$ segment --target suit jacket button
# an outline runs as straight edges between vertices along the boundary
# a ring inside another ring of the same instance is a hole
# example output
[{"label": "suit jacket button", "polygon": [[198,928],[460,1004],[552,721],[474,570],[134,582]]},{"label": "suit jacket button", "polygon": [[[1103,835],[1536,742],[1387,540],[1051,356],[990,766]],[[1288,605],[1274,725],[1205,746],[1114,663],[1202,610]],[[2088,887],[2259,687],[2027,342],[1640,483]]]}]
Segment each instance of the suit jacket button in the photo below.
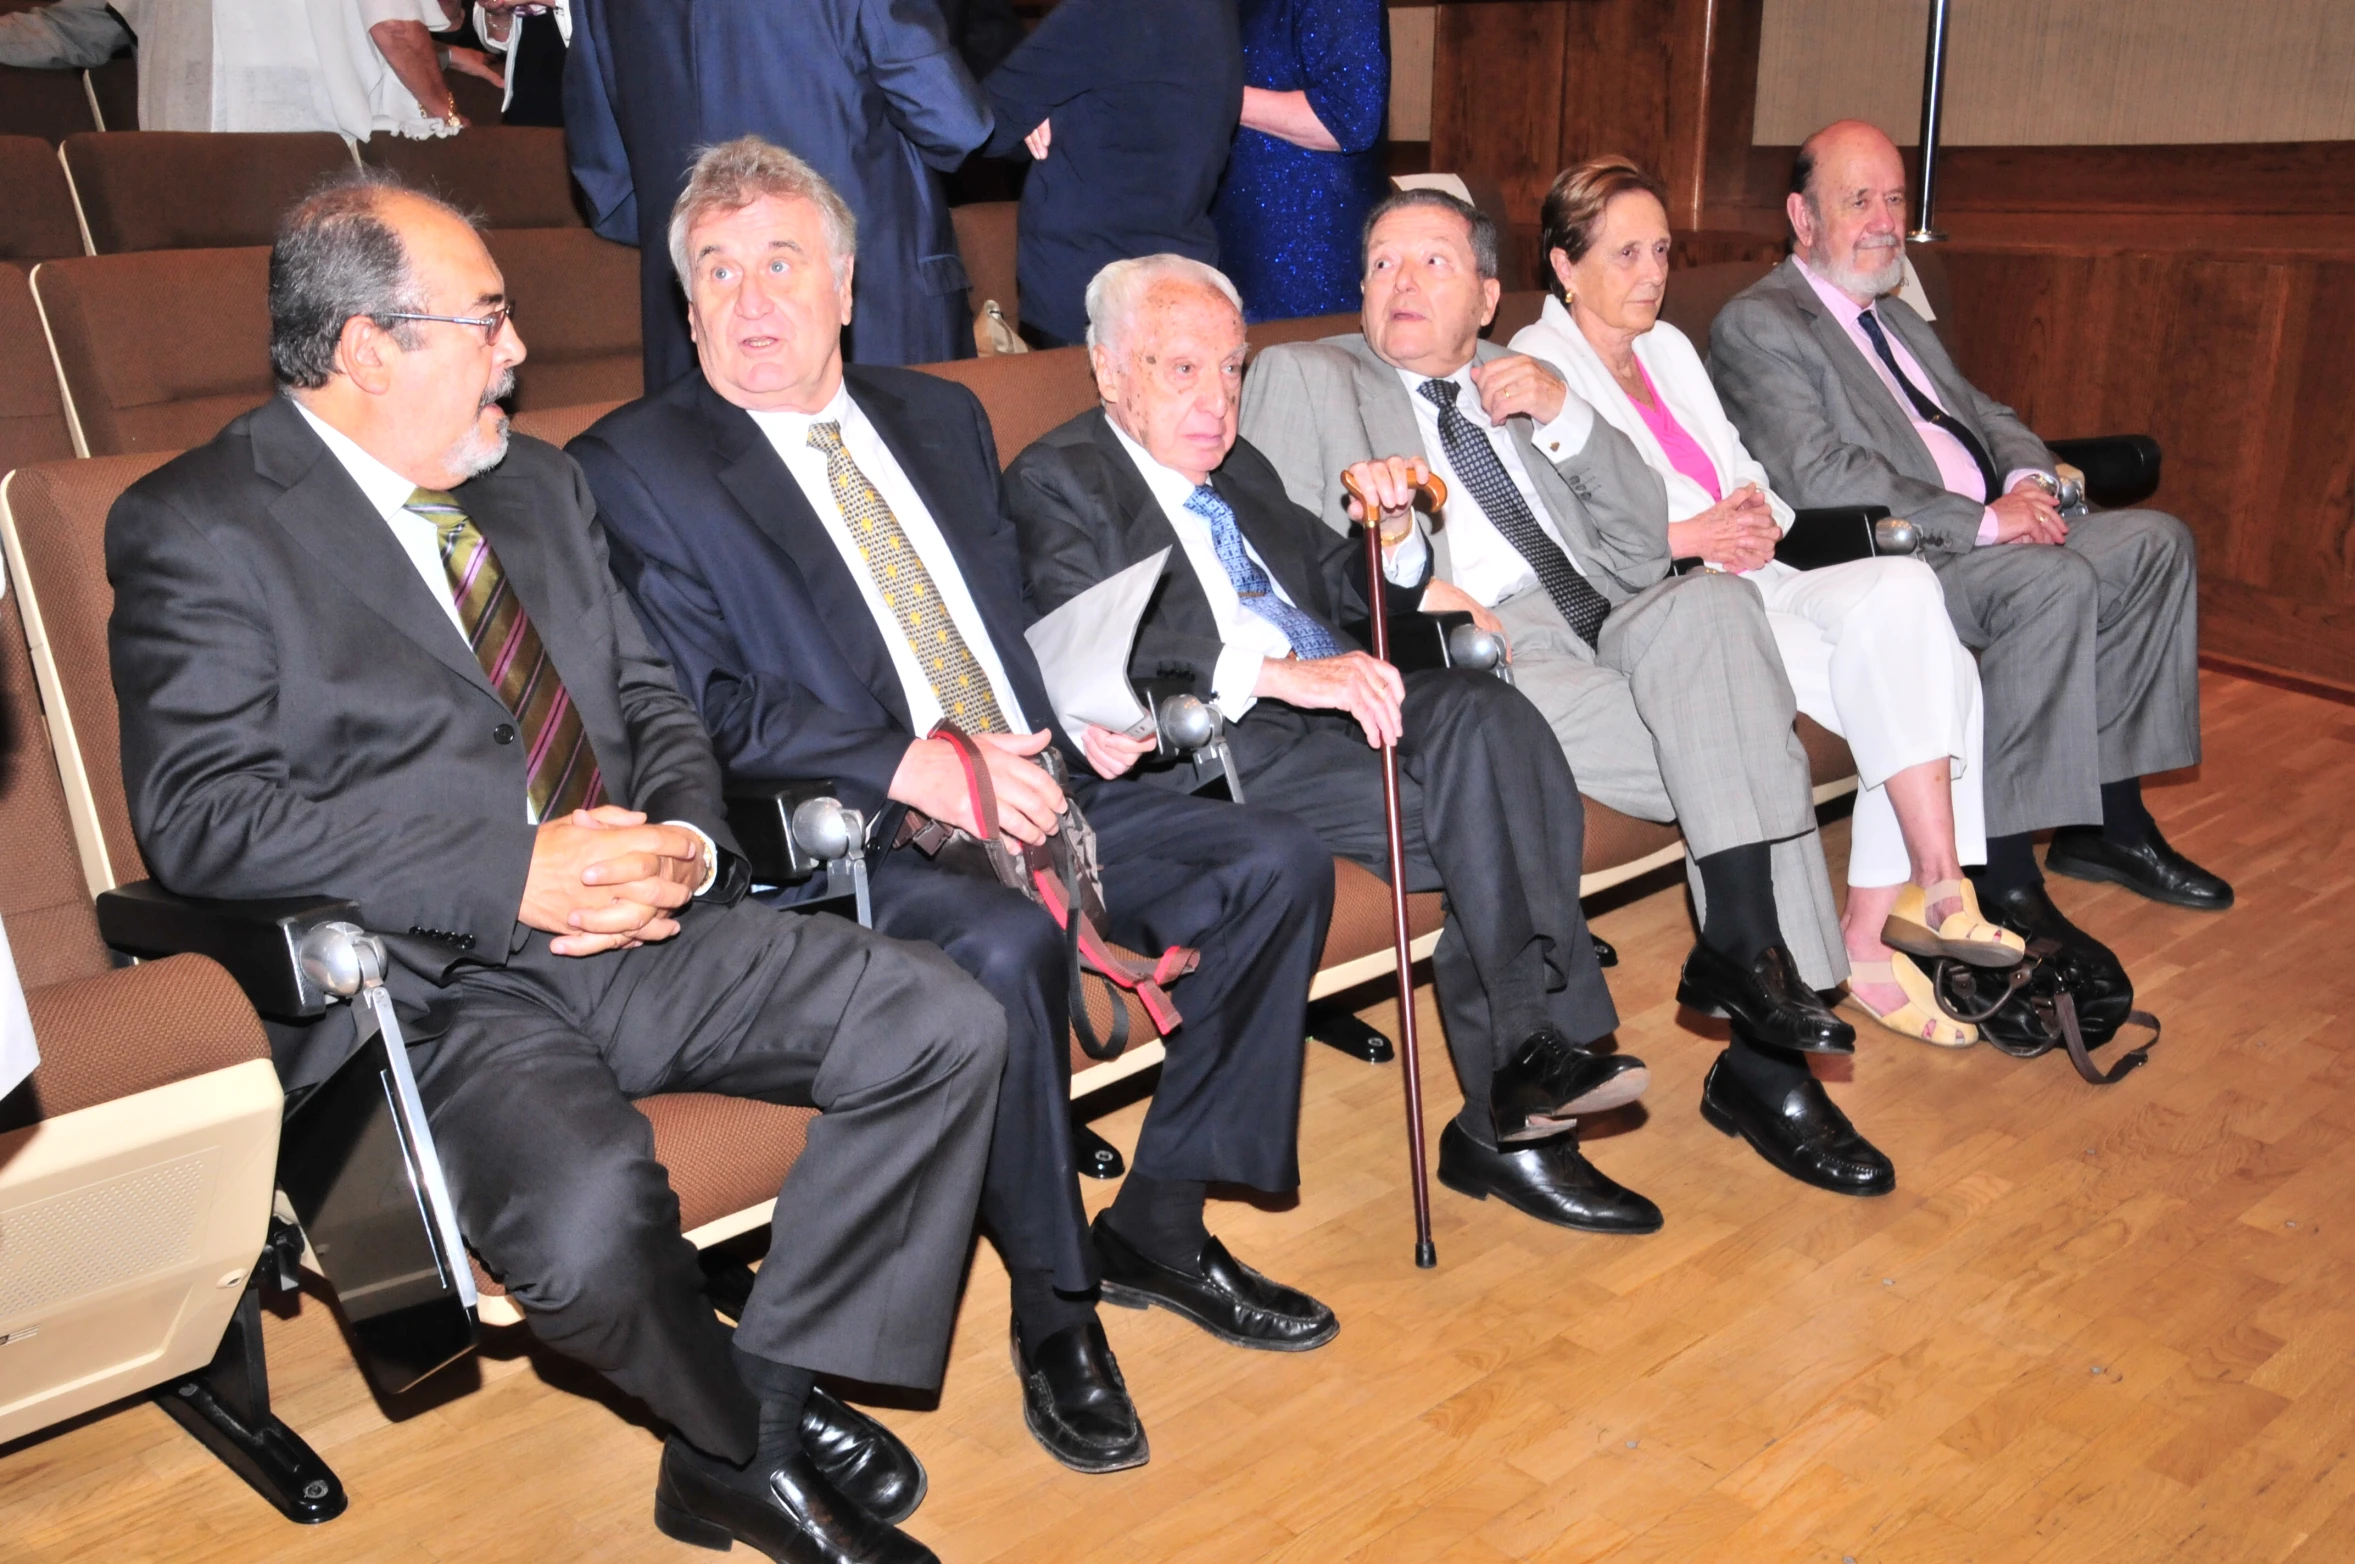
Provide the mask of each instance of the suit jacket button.
[{"label": "suit jacket button", "polygon": [[456,943],[463,950],[471,951],[476,946],[476,937],[471,933],[461,935]]},{"label": "suit jacket button", "polygon": [[518,735],[517,730],[511,723],[502,722],[493,728],[492,737],[497,744],[504,746],[514,743]]}]

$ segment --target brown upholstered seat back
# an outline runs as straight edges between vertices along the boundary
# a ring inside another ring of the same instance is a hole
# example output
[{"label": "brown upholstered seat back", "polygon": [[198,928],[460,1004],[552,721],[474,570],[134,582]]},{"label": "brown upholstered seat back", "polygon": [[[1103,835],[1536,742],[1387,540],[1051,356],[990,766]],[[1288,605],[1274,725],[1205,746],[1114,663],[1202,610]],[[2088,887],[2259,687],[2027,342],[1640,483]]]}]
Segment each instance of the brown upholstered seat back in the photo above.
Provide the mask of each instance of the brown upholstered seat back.
[{"label": "brown upholstered seat back", "polygon": [[1496,311],[1483,335],[1498,345],[1508,344],[1516,333],[1539,319],[1547,294],[1541,289],[1506,292],[1501,295]]},{"label": "brown upholstered seat back", "polygon": [[1660,315],[1684,333],[1705,358],[1708,351],[1710,326],[1719,310],[1736,295],[1772,271],[1773,263],[1752,260],[1716,263],[1673,270],[1669,277]]},{"label": "brown upholstered seat back", "polygon": [[67,459],[75,454],[47,343],[25,268],[0,262],[0,475],[30,463]]},{"label": "brown upholstered seat back", "polygon": [[638,255],[635,248],[603,239],[584,228],[487,230],[483,237],[503,275],[528,356],[516,371],[515,411],[636,397],[643,388]]},{"label": "brown upholstered seat back", "polygon": [[575,201],[561,128],[474,124],[455,137],[426,140],[380,135],[360,144],[362,162],[391,171],[413,187],[433,193],[492,228],[583,228],[586,223]]},{"label": "brown upholstered seat back", "polygon": [[0,842],[0,912],[20,978],[28,989],[91,976],[108,970],[109,961],[99,939],[56,766],[48,742],[25,639],[18,592],[12,588],[0,600]]},{"label": "brown upholstered seat back", "polygon": [[63,152],[95,249],[100,255],[134,251],[268,245],[282,213],[301,196],[333,175],[348,173],[355,167],[343,138],[329,133],[110,132],[66,137]]},{"label": "brown upholstered seat back", "polygon": [[957,243],[970,281],[969,303],[977,312],[987,300],[996,300],[1012,325],[1020,322],[1017,275],[1018,201],[971,203],[953,208],[951,214]]},{"label": "brown upholstered seat back", "polygon": [[1001,466],[1009,465],[1021,451],[1040,436],[1100,403],[1086,349],[1077,346],[1018,354],[1008,354],[922,366],[922,371],[966,385],[981,401],[989,419]]},{"label": "brown upholstered seat back", "polygon": [[72,134],[91,131],[97,128],[80,72],[0,66],[0,134],[36,137],[53,146]]},{"label": "brown upholstered seat back", "polygon": [[113,593],[104,568],[104,530],[107,514],[124,489],[169,458],[164,452],[142,455],[45,464],[20,471],[8,479],[5,497],[23,568],[22,584],[38,606],[39,626],[57,682],[48,710],[51,737],[62,753],[69,811],[80,810],[88,828],[81,841],[85,866],[102,888],[147,877],[131,828],[120,766],[118,712],[110,676],[106,629]]},{"label": "brown upholstered seat back", "polygon": [[36,260],[83,253],[82,239],[71,192],[53,146],[34,136],[0,135],[0,204],[0,258]]},{"label": "brown upholstered seat back", "polygon": [[51,333],[90,455],[182,450],[206,442],[237,415],[266,401],[273,389],[268,357],[267,248],[242,248],[88,256],[45,262],[34,273],[34,288]]},{"label": "brown upholstered seat back", "polygon": [[533,409],[516,413],[512,421],[513,431],[563,447],[601,418],[623,405],[622,399]]},{"label": "brown upholstered seat back", "polygon": [[1361,315],[1351,312],[1262,322],[1249,326],[1247,334],[1250,354],[1253,358],[1267,347],[1284,343],[1311,342],[1334,336],[1358,332],[1361,326]]}]

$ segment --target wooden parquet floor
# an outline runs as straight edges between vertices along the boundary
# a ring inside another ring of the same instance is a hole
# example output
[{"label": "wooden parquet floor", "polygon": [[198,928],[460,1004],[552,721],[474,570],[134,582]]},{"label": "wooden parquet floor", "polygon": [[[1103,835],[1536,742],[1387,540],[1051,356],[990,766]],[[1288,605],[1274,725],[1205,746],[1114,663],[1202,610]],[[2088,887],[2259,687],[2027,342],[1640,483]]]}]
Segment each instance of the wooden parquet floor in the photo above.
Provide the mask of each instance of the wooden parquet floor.
[{"label": "wooden parquet floor", "polygon": [[[1896,1194],[1861,1202],[1797,1187],[1700,1121],[1693,1105],[1715,1044],[1680,1024],[1670,993],[1688,929],[1680,891],[1661,890],[1597,920],[1620,950],[1621,1045],[1652,1064],[1649,1117],[1588,1141],[1595,1162],[1664,1205],[1664,1233],[1623,1240],[1568,1234],[1434,1188],[1439,1270],[1412,1269],[1397,1073],[1309,1049],[1301,1199],[1287,1210],[1220,1201],[1211,1223],[1242,1255],[1330,1300],[1345,1324],[1334,1346],[1300,1358],[1226,1350],[1167,1314],[1106,1313],[1154,1445],[1148,1468],[1090,1479],[1057,1468],[1027,1438],[1005,1352],[1006,1281],[987,1250],[976,1260],[938,1408],[884,1412],[930,1464],[932,1495],[911,1527],[951,1562],[1148,1561],[1935,1561],[2340,1561],[2355,1559],[2355,1059],[2341,1024],[2355,1003],[2347,908],[2355,885],[2355,708],[2215,675],[2207,678],[2207,764],[2150,793],[2171,838],[2238,882],[2238,909],[2207,917],[2064,881],[2057,898],[2122,952],[2168,1032],[2150,1067],[2109,1091],[2083,1086],[2059,1058],[2019,1063],[1983,1048],[1957,1056],[1872,1033],[1835,1095],[1899,1165]],[[511,1332],[487,1348],[476,1388],[388,1420],[351,1367],[326,1308],[310,1299],[269,1328],[280,1410],[336,1465],[354,1501],[345,1517],[309,1533],[287,1526],[149,1405],[134,1403],[0,1453],[0,1556],[15,1561],[692,1559],[649,1525],[656,1435]],[[1436,1132],[1456,1094],[1437,1046],[1424,1061]],[[1131,1106],[1100,1125],[1126,1147],[1142,1114]]]}]

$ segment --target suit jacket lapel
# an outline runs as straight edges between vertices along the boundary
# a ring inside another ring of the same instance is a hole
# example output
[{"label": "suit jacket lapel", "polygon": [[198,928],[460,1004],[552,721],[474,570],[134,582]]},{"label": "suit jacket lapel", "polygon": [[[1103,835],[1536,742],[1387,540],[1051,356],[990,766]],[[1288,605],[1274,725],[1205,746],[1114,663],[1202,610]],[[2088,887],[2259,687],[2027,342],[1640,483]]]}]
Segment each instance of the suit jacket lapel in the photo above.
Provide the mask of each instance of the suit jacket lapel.
[{"label": "suit jacket lapel", "polygon": [[1988,444],[1987,433],[1973,414],[1974,399],[1953,368],[1951,359],[1930,328],[1909,306],[1895,311],[1883,308],[1876,311],[1886,327],[1912,355],[1932,382],[1927,388],[1945,411],[1968,426],[1984,447]]},{"label": "suit jacket lapel", "polygon": [[1175,633],[1218,639],[1216,619],[1192,561],[1157,498],[1110,426],[1109,418],[1100,408],[1091,413],[1090,437],[1106,456],[1105,468],[1112,484],[1110,506],[1118,521],[1125,560],[1130,565],[1165,547],[1171,552],[1164,564],[1158,598],[1148,606],[1148,612],[1170,616]]},{"label": "suit jacket lapel", "polygon": [[[1352,355],[1357,405],[1370,449],[1374,456],[1419,455],[1431,459],[1412,400],[1397,371],[1377,356],[1362,334],[1349,339],[1347,346]],[[1452,554],[1443,517],[1440,525],[1430,530],[1434,577],[1452,580]]]},{"label": "suit jacket lapel", "polygon": [[1868,362],[1841,322],[1832,318],[1794,257],[1785,260],[1783,284],[1809,324],[1818,347],[1847,387],[1850,402],[1861,418],[1881,425],[1873,446],[1881,451],[1898,454],[1909,475],[1927,482],[1944,483],[1933,458],[1913,425],[1909,409],[1903,408],[1874,365]]},{"label": "suit jacket lapel", "polygon": [[269,508],[275,521],[370,610],[495,703],[500,701],[479,663],[415,569],[410,558],[361,490],[296,409],[276,398],[251,425],[257,472],[285,488]]},{"label": "suit jacket lapel", "polygon": [[752,522],[785,555],[787,566],[801,577],[813,611],[859,678],[904,728],[913,728],[905,693],[888,650],[857,582],[780,457],[750,416],[704,386],[699,389],[705,417],[714,432],[714,454],[721,482]]}]

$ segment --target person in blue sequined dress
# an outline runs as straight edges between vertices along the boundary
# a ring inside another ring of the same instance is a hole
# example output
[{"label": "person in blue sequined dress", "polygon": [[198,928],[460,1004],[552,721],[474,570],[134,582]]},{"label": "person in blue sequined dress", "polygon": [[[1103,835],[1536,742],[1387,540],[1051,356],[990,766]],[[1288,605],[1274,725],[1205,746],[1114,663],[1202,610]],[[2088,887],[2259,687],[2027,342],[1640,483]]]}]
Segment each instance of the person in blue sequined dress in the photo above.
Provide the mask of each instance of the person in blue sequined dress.
[{"label": "person in blue sequined dress", "polygon": [[1388,189],[1380,147],[1386,118],[1390,68],[1387,22],[1382,0],[1239,0],[1246,84],[1240,128],[1212,214],[1219,233],[1220,264],[1240,289],[1250,322],[1358,309],[1360,229],[1364,216]]}]

